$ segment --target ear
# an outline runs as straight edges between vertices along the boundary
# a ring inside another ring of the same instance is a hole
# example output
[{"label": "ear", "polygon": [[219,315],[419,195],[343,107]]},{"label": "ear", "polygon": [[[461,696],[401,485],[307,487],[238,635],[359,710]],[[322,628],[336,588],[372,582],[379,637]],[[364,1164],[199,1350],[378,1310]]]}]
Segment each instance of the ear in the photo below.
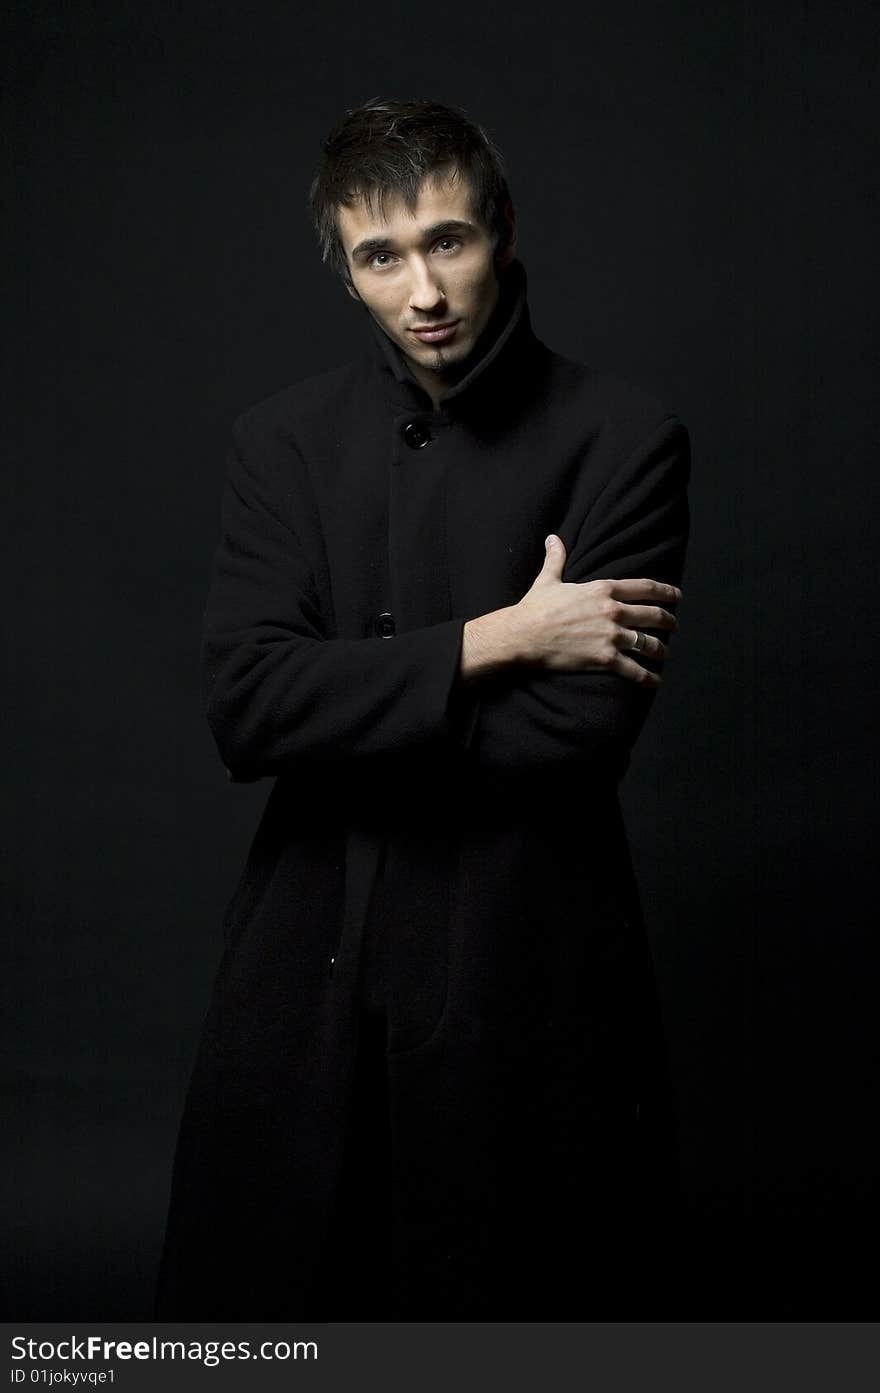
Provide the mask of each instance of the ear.
[{"label": "ear", "polygon": [[341,277],[349,295],[360,303],[362,303],[362,299],[354,285],[349,264],[346,258],[345,266],[340,269]]}]

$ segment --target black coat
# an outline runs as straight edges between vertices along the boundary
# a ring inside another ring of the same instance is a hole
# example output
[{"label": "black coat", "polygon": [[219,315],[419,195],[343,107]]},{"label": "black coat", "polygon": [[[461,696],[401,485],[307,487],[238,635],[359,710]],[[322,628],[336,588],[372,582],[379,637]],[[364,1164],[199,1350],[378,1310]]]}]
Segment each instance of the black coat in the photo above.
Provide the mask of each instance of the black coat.
[{"label": "black coat", "polygon": [[409,1318],[586,1319],[598,1309],[566,1274],[569,1244],[601,1288],[612,1250],[630,1259],[649,1205],[631,1206],[656,1183],[663,1152],[645,1146],[663,1110],[663,1043],[652,965],[616,789],[656,693],[613,672],[508,670],[463,686],[457,679],[463,622],[521,599],[543,565],[545,535],[556,532],[567,546],[566,581],[644,576],[680,584],[688,532],[689,437],[681,422],[640,390],[553,353],[532,332],[524,267],[516,260],[504,275],[502,296],[469,370],[434,410],[397,349],[367,314],[369,347],[360,359],[286,389],[236,420],[224,496],[222,530],[205,617],[203,656],[207,717],[231,779],[275,781],[223,925],[225,942],[179,1136],[156,1315],[171,1319],[300,1319],[328,1224],[340,1158],[356,1034],[355,987],[361,937],[380,852],[388,903],[396,904],[388,1041],[399,1314]]}]

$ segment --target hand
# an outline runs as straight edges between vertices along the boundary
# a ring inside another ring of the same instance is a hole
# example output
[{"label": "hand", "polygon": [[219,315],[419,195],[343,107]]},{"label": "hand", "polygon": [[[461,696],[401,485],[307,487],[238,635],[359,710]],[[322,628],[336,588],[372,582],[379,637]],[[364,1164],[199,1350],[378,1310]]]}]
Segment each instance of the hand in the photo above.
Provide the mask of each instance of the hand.
[{"label": "hand", "polygon": [[[560,537],[551,534],[547,541],[545,563],[529,590],[512,610],[512,619],[516,626],[525,659],[555,670],[601,669],[611,671],[648,686],[660,686],[662,678],[622,652],[634,644],[638,630],[646,628],[676,630],[679,622],[660,603],[675,603],[683,594],[678,587],[648,579],[602,579],[572,584],[561,579],[566,557],[566,549]],[[645,633],[641,655],[656,661],[666,659],[668,648],[658,639]]]}]

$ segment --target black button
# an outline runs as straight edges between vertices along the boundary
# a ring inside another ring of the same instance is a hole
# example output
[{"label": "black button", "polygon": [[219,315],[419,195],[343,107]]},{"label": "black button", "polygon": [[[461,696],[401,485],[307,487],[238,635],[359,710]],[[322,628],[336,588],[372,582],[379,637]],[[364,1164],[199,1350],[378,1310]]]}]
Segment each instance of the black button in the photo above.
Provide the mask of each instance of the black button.
[{"label": "black button", "polygon": [[431,434],[425,426],[417,422],[411,422],[406,425],[403,433],[406,441],[409,446],[414,449],[418,449],[423,447],[428,444],[431,439]]},{"label": "black button", "polygon": [[382,638],[389,638],[394,635],[396,627],[394,618],[392,614],[388,612],[383,612],[377,616],[374,626],[376,635]]}]

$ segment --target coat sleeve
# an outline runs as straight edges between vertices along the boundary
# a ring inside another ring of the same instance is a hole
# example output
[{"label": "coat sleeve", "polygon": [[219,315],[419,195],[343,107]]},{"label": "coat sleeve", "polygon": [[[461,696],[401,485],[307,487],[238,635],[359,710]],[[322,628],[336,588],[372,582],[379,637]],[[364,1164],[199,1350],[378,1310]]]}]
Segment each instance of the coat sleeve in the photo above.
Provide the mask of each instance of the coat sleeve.
[{"label": "coat sleeve", "polygon": [[449,704],[459,669],[463,622],[460,618],[399,634],[391,640],[372,636],[352,640],[327,635],[326,608],[320,604],[313,555],[310,562],[302,537],[296,534],[297,520],[284,495],[290,481],[272,480],[272,462],[244,436],[240,420],[234,429],[223,494],[221,540],[216,552],[202,630],[201,665],[205,714],[230,780],[243,783],[289,771],[301,761],[338,763],[440,742],[455,736]]},{"label": "coat sleeve", "polygon": [[[553,671],[518,667],[459,685],[453,707],[459,741],[472,761],[501,774],[531,773],[565,764],[582,766],[618,781],[627,770],[630,754],[658,691],[612,671],[592,670]],[[563,580],[571,582],[644,577],[680,586],[689,532],[690,445],[687,429],[671,415],[662,421],[612,474],[568,548]],[[662,675],[665,665],[630,653],[626,655]],[[647,630],[669,646],[671,631]]]}]

